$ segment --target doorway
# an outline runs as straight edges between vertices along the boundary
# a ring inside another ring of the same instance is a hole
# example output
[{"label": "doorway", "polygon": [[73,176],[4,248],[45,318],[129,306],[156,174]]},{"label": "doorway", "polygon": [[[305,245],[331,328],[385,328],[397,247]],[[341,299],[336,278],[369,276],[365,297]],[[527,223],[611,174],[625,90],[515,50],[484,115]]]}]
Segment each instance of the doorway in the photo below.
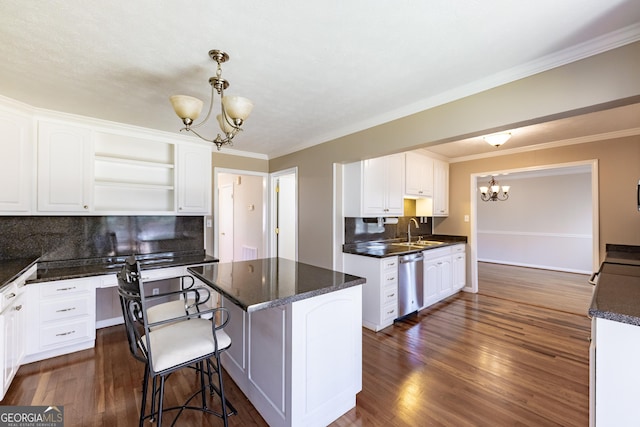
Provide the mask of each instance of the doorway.
[{"label": "doorway", "polygon": [[[599,228],[598,205],[598,175],[597,160],[585,161],[517,169],[470,174],[470,208],[471,218],[469,242],[470,256],[469,264],[470,268],[469,276],[470,280],[470,286],[467,286],[467,290],[474,292],[478,292],[478,238],[479,233],[478,226],[478,193],[477,186],[478,179],[484,179],[483,177],[494,175],[525,173],[532,173],[536,171],[547,171],[553,169],[557,169],[583,167],[590,172],[591,192],[591,265],[592,271],[597,271],[599,263]],[[544,199],[539,201],[544,204]],[[512,187],[512,193],[516,190]]]},{"label": "doorway", "polygon": [[297,168],[292,168],[286,170],[275,172],[270,175],[271,218],[270,234],[270,252],[272,257],[279,257],[293,260],[297,260],[297,237],[298,233],[297,226]]}]

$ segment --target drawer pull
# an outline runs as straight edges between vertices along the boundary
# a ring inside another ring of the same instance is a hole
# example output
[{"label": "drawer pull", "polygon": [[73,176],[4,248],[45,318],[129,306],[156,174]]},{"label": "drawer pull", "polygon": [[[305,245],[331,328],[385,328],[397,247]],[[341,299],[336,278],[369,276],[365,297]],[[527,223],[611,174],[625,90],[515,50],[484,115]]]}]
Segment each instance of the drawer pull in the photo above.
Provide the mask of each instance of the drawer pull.
[{"label": "drawer pull", "polygon": [[20,311],[22,309],[22,305],[19,305],[15,307],[16,312],[17,311]]},{"label": "drawer pull", "polygon": [[56,289],[56,291],[66,291],[76,289],[76,287],[74,286],[71,287],[61,288]]},{"label": "drawer pull", "polygon": [[10,299],[16,297],[16,294],[15,293],[11,293],[7,295],[6,294],[6,299]]},{"label": "drawer pull", "polygon": [[55,335],[58,336],[64,336],[73,334],[77,331],[73,330],[71,331],[65,332],[57,334]]},{"label": "drawer pull", "polygon": [[391,314],[395,313],[395,310],[391,310],[387,312],[387,314]]},{"label": "drawer pull", "polygon": [[395,297],[395,293],[391,293],[393,294],[390,294],[389,293],[388,298],[394,298]]},{"label": "drawer pull", "polygon": [[64,312],[71,311],[77,309],[74,307],[70,308],[68,308],[57,310],[55,311],[58,312]]}]

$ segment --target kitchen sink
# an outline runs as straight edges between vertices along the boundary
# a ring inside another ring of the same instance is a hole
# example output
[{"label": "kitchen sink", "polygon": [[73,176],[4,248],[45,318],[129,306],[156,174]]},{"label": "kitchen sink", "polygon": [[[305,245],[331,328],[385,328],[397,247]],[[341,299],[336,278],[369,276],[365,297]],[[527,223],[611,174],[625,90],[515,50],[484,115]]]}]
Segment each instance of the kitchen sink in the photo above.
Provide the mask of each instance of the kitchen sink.
[{"label": "kitchen sink", "polygon": [[443,244],[445,242],[437,241],[424,240],[422,241],[417,241],[409,243],[408,242],[394,243],[392,244],[396,246],[413,247],[424,247],[435,246]]}]

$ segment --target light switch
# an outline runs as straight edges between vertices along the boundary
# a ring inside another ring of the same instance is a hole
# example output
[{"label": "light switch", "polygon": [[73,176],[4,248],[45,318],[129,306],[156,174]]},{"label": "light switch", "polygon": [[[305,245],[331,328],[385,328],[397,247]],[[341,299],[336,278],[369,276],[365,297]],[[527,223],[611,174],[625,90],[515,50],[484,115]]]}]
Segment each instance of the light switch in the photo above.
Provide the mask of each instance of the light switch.
[{"label": "light switch", "polygon": [[464,222],[469,222],[469,215],[464,215]]}]

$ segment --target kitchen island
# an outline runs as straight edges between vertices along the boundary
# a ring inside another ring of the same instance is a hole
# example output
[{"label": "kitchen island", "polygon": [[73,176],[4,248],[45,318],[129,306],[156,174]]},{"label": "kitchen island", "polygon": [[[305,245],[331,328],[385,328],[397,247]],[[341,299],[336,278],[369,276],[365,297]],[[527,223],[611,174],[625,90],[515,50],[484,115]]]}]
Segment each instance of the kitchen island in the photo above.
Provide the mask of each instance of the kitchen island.
[{"label": "kitchen island", "polygon": [[326,426],[355,406],[357,393],[362,389],[362,292],[363,278],[281,258],[269,258],[247,261],[215,264],[188,268],[189,272],[220,294],[223,306],[229,310],[231,319],[225,330],[231,337],[232,345],[221,357],[225,369],[270,426]]},{"label": "kitchen island", "polygon": [[640,417],[640,406],[638,406],[637,389],[640,379],[640,306],[640,246],[606,244],[607,255],[598,273],[593,275],[598,277],[588,314],[592,319],[590,354],[590,426],[608,426],[635,425]]}]

